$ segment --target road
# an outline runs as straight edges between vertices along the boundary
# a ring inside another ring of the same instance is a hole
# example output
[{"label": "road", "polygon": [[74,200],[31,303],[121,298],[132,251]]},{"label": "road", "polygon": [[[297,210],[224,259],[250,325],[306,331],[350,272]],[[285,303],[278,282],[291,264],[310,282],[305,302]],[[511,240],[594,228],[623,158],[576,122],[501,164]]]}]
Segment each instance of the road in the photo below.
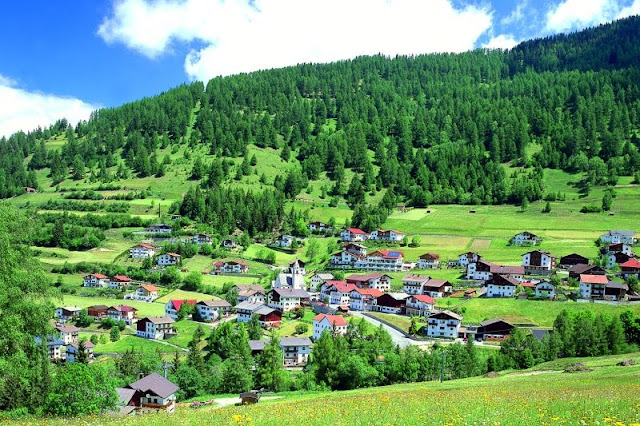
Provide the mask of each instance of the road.
[{"label": "road", "polygon": [[363,316],[361,312],[353,311],[351,313],[354,317],[363,318],[368,322],[377,328],[382,324],[383,328],[388,332],[392,339],[395,344],[401,347],[406,347],[412,345],[418,345],[418,346],[426,344],[426,342],[413,340],[406,337],[401,333],[395,329],[373,318],[364,315]]}]

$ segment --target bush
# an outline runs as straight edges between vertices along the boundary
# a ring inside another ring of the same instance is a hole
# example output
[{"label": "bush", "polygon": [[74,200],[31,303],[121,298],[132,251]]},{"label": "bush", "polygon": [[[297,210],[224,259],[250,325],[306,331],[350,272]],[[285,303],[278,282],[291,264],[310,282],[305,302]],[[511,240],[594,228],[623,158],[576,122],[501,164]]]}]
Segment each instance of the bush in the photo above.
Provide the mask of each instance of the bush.
[{"label": "bush", "polygon": [[582,207],[580,211],[582,213],[598,213],[602,212],[602,211],[601,207],[594,205],[586,205]]}]

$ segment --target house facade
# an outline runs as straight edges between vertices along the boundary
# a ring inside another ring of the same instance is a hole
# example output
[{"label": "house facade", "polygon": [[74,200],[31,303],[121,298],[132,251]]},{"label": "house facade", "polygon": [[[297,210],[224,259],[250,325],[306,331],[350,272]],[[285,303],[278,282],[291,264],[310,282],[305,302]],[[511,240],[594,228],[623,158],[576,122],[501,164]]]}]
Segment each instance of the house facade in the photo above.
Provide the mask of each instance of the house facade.
[{"label": "house facade", "polygon": [[261,286],[256,284],[252,284],[248,285],[239,284],[234,287],[234,291],[237,293],[237,298],[238,302],[246,302],[264,304],[266,301],[266,294],[265,289]]},{"label": "house facade", "polygon": [[167,302],[165,306],[165,316],[175,321],[178,319],[178,313],[184,304],[186,304],[195,308],[196,303],[197,305],[197,300],[193,299],[186,300],[172,299]]},{"label": "house facade", "polygon": [[80,314],[79,313],[82,311],[82,308],[75,306],[71,306],[67,307],[62,307],[56,308],[55,315],[56,319],[61,322],[65,322]]},{"label": "house facade", "polygon": [[340,236],[342,241],[355,242],[365,241],[369,238],[369,234],[365,232],[358,228],[348,228],[341,232]]},{"label": "house facade", "polygon": [[78,336],[80,329],[75,326],[71,325],[65,325],[63,326],[56,326],[56,330],[60,335],[61,340],[63,345],[68,345],[72,343],[78,343]]},{"label": "house facade", "polygon": [[637,258],[632,258],[625,262],[620,264],[621,274],[625,279],[632,277],[638,278],[640,275],[640,260],[636,259]]},{"label": "house facade", "polygon": [[152,302],[158,298],[158,294],[159,290],[156,286],[149,284],[142,284],[137,288],[135,292],[127,294],[124,297],[125,300],[138,300],[146,302]]},{"label": "house facade", "polygon": [[145,413],[162,411],[169,413],[174,412],[176,399],[175,393],[179,390],[179,387],[157,373],[153,373],[130,384],[125,388],[118,388],[116,389],[120,399],[120,404],[125,408],[129,408],[141,414]]},{"label": "house facade", "polygon": [[355,311],[369,311],[371,310],[376,298],[383,294],[380,290],[372,289],[354,288],[349,295],[349,309]]},{"label": "house facade", "polygon": [[201,321],[208,322],[216,321],[218,319],[225,316],[229,315],[231,308],[231,304],[225,300],[204,300],[206,301],[201,301],[196,304],[196,308],[199,317]]},{"label": "house facade", "polygon": [[130,250],[130,257],[134,259],[138,259],[153,258],[155,255],[156,249],[153,245],[145,243],[141,243],[132,247]]},{"label": "house facade", "polygon": [[232,260],[230,261],[219,261],[214,263],[214,273],[240,274],[246,273],[249,271],[249,267],[248,263],[241,260]]},{"label": "house facade", "polygon": [[93,273],[95,274],[90,274],[83,277],[83,287],[108,287],[110,282],[109,278],[105,275],[98,273]]},{"label": "house facade", "polygon": [[82,343],[71,343],[66,346],[66,353],[65,362],[70,363],[74,363],[77,359],[82,346],[84,346],[84,352],[87,356],[88,360],[92,360],[94,356],[94,344],[89,341],[86,341]]},{"label": "house facade", "polygon": [[393,314],[404,314],[406,306],[406,302],[410,295],[403,293],[386,293],[376,298],[375,302],[372,306],[372,310],[379,312]]},{"label": "house facade", "polygon": [[304,289],[275,288],[267,292],[267,304],[268,306],[281,312],[288,312],[310,301],[310,295]]},{"label": "house facade", "polygon": [[347,330],[347,323],[343,316],[337,315],[319,314],[313,318],[313,340],[317,341],[325,330],[333,335],[345,335]]},{"label": "house facade", "polygon": [[110,280],[108,287],[112,289],[118,289],[127,287],[132,284],[132,280],[128,276],[122,275],[114,275]]},{"label": "house facade", "polygon": [[283,365],[287,367],[305,366],[308,361],[312,342],[308,337],[282,337],[280,340],[280,347],[283,353]]},{"label": "house facade", "polygon": [[429,337],[440,338],[457,338],[462,319],[463,318],[459,315],[447,310],[445,311],[434,313],[428,316],[427,325],[428,323],[427,334]]},{"label": "house facade", "polygon": [[545,281],[541,281],[536,283],[534,289],[535,287],[535,296],[539,298],[547,298],[551,299],[555,298],[556,293],[555,292],[555,287],[552,283]]},{"label": "house facade", "polygon": [[180,263],[181,255],[176,253],[166,253],[159,256],[158,255],[157,261],[157,265],[162,267],[179,265],[178,264]]},{"label": "house facade", "polygon": [[515,295],[515,291],[519,283],[518,281],[514,279],[507,276],[499,275],[494,275],[491,280],[490,280],[485,283],[486,289],[486,297],[490,298],[499,297],[512,297]]},{"label": "house facade", "polygon": [[170,225],[162,223],[158,223],[150,226],[146,229],[146,232],[152,234],[169,234],[172,232],[172,228]]},{"label": "house facade", "polygon": [[404,263],[404,253],[398,250],[377,250],[365,256],[365,258],[357,259],[354,265],[356,269],[370,270],[396,272],[405,271],[411,269],[412,265]]},{"label": "house facade", "polygon": [[195,235],[191,238],[191,242],[200,246],[204,244],[206,244],[211,245],[213,241],[210,235],[200,233]]},{"label": "house facade", "polygon": [[561,266],[568,267],[579,264],[587,264],[589,263],[589,259],[583,256],[576,253],[572,253],[572,254],[567,255],[560,258],[560,262],[559,263]]},{"label": "house facade", "polygon": [[334,279],[334,275],[330,273],[316,273],[310,277],[310,287],[311,291],[317,291],[320,286],[325,282],[329,280],[333,280]]},{"label": "house facade", "polygon": [[360,288],[369,288],[376,289],[382,292],[386,292],[391,289],[391,285],[392,277],[386,274],[381,274],[375,273],[373,274],[368,274],[364,275],[354,274],[346,277],[347,284],[352,284]]},{"label": "house facade", "polygon": [[419,257],[417,265],[418,269],[431,269],[440,267],[440,255],[433,253],[425,253]]},{"label": "house facade", "polygon": [[407,315],[416,316],[427,316],[431,314],[434,310],[434,300],[432,297],[425,295],[411,295],[406,301],[406,311]]},{"label": "house facade", "polygon": [[311,232],[317,233],[321,233],[332,232],[334,228],[332,228],[323,222],[317,221],[309,223],[308,228]]},{"label": "house facade", "polygon": [[370,233],[369,239],[373,240],[389,242],[401,242],[407,234],[394,230],[383,230],[379,229],[374,231]]},{"label": "house facade", "polygon": [[539,245],[543,239],[535,234],[525,231],[515,235],[511,240],[512,245]]},{"label": "house facade", "polygon": [[137,316],[137,309],[133,307],[125,305],[115,305],[108,308],[106,313],[108,317],[113,319],[116,321],[124,321],[127,325],[131,325],[136,320]]},{"label": "house facade", "polygon": [[423,275],[412,275],[414,274],[404,276],[402,281],[403,285],[403,292],[410,295],[415,295],[422,294],[423,287],[426,282],[429,281],[430,277]]},{"label": "house facade", "polygon": [[146,317],[139,320],[136,325],[137,336],[143,338],[158,340],[161,340],[169,337],[175,334],[174,325],[174,320],[167,317]]},{"label": "house facade", "polygon": [[482,257],[477,253],[475,252],[469,252],[458,255],[458,265],[465,268],[471,263],[477,262],[481,260]]},{"label": "house facade", "polygon": [[524,268],[526,274],[538,274],[547,275],[551,273],[555,266],[555,257],[548,252],[537,250],[532,251],[522,255],[522,265]]},{"label": "house facade", "polygon": [[435,279],[431,278],[423,285],[422,290],[422,294],[429,296],[433,298],[438,298],[445,297],[451,294],[453,287],[451,283],[446,280],[439,279]]},{"label": "house facade", "polygon": [[636,234],[634,231],[624,230],[612,230],[607,233],[603,234],[600,238],[601,242],[608,244],[623,243],[631,246],[635,244],[636,240]]}]

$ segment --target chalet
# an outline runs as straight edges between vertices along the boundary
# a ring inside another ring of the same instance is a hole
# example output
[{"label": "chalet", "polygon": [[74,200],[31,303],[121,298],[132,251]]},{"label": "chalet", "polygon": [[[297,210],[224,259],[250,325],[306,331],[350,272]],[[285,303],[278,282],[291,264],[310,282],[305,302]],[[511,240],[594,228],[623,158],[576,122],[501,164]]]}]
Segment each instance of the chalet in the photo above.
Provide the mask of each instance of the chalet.
[{"label": "chalet", "polygon": [[621,300],[625,298],[628,290],[628,285],[617,282],[609,281],[605,275],[596,275],[582,274],[580,277],[580,281],[579,294],[581,298],[588,299]]},{"label": "chalet", "polygon": [[622,230],[612,230],[607,233],[602,235],[600,238],[601,242],[608,244],[617,243],[623,243],[629,245],[634,245],[636,241],[636,234],[634,231]]},{"label": "chalet", "polygon": [[267,292],[267,305],[271,308],[279,310],[281,312],[288,312],[309,302],[311,296],[305,290],[301,289],[279,288],[275,288]]},{"label": "chalet", "polygon": [[367,247],[363,245],[355,243],[349,243],[344,245],[343,250],[347,252],[351,253],[359,257],[364,257],[367,255],[367,251],[368,251]]},{"label": "chalet", "polygon": [[172,299],[167,302],[165,306],[165,316],[175,321],[178,320],[178,313],[185,304],[195,308],[196,304],[197,304],[197,300],[193,299],[185,300]]},{"label": "chalet", "polygon": [[512,297],[515,295],[515,291],[519,283],[516,279],[507,276],[499,275],[494,275],[491,279],[485,283],[486,289],[486,297]]},{"label": "chalet", "polygon": [[545,298],[554,299],[556,294],[555,291],[555,287],[552,283],[545,281],[541,281],[536,283],[534,289],[536,297],[541,298]]},{"label": "chalet", "polygon": [[307,337],[285,337],[280,338],[280,347],[283,353],[283,363],[285,367],[305,366],[308,361],[312,341]]},{"label": "chalet", "polygon": [[78,343],[71,343],[66,346],[66,356],[65,361],[68,363],[73,363],[75,362],[83,345],[84,347],[84,352],[89,360],[93,359],[94,355],[94,344],[89,341]]},{"label": "chalet", "polygon": [[114,275],[110,280],[108,287],[112,289],[117,289],[127,287],[131,285],[132,279],[124,275]]},{"label": "chalet", "polygon": [[428,316],[428,321],[427,334],[429,337],[448,338],[457,338],[462,318],[461,316],[450,311],[446,310],[445,311],[434,313]]},{"label": "chalet", "polygon": [[146,229],[147,234],[148,233],[157,234],[169,234],[172,232],[172,228],[170,225],[162,223],[158,223],[150,226]]},{"label": "chalet", "polygon": [[406,311],[407,315],[418,316],[426,316],[433,312],[434,308],[434,300],[431,296],[417,294],[419,295],[411,295],[406,301]]},{"label": "chalet", "polygon": [[334,275],[330,273],[316,273],[310,277],[310,285],[311,291],[317,291],[318,287],[328,280],[332,280],[334,279]]},{"label": "chalet", "polygon": [[134,259],[154,258],[156,249],[153,245],[145,243],[141,243],[134,246],[130,249],[129,256]]},{"label": "chalet", "polygon": [[249,267],[248,263],[241,260],[231,260],[229,261],[219,261],[214,263],[214,268],[212,273],[217,274],[240,274],[249,272]]},{"label": "chalet", "polygon": [[629,260],[633,259],[633,256],[620,251],[621,252],[609,252],[604,255],[604,262],[606,263],[606,267],[610,269],[615,267],[617,263],[618,264],[622,264],[629,261]]},{"label": "chalet", "polygon": [[522,255],[522,265],[524,268],[526,274],[540,274],[545,275],[550,274],[555,266],[555,257],[548,252],[537,250],[532,251]]},{"label": "chalet", "polygon": [[386,274],[373,273],[373,274],[360,275],[356,274],[350,275],[346,279],[347,284],[352,284],[360,288],[369,288],[376,289],[382,292],[390,291],[391,285],[392,277]]},{"label": "chalet", "polygon": [[440,257],[438,254],[430,253],[425,253],[419,257],[417,267],[420,269],[429,269],[438,268],[440,265]]},{"label": "chalet", "polygon": [[55,316],[57,320],[64,322],[73,318],[79,315],[82,310],[82,308],[75,306],[69,307],[60,307],[56,309]]},{"label": "chalet", "polygon": [[233,249],[237,247],[237,242],[233,239],[225,239],[224,241],[223,239],[222,246],[225,248],[229,249]]},{"label": "chalet", "polygon": [[[52,362],[55,362],[63,359],[63,348],[66,344],[64,342],[55,336],[48,336],[46,340],[47,350],[49,358]],[[43,339],[39,337],[34,338],[36,345],[42,345]]]},{"label": "chalet", "polygon": [[621,275],[626,279],[632,276],[638,278],[640,275],[640,260],[633,258],[621,264],[620,263]]},{"label": "chalet", "polygon": [[127,325],[131,325],[135,320],[137,316],[137,309],[133,307],[126,305],[115,305],[107,308],[107,316],[117,321],[124,321]]},{"label": "chalet", "polygon": [[572,254],[567,255],[560,258],[560,260],[559,264],[562,266],[568,267],[579,264],[587,264],[589,263],[589,259],[576,253],[572,253]]},{"label": "chalet", "polygon": [[375,299],[383,294],[380,290],[369,288],[354,288],[349,295],[349,309],[356,311],[370,311],[374,303]]},{"label": "chalet", "polygon": [[439,298],[447,296],[452,293],[452,287],[451,283],[446,280],[439,279],[435,279],[431,278],[423,285],[422,292],[423,295],[427,295],[433,298]]},{"label": "chalet", "polygon": [[402,280],[403,286],[403,292],[407,294],[414,295],[422,294],[424,284],[431,279],[429,276],[421,275],[414,275],[413,274],[404,276]]},{"label": "chalet", "polygon": [[476,331],[476,339],[481,340],[500,341],[509,337],[515,327],[510,323],[499,318],[482,321]]},{"label": "chalet", "polygon": [[109,278],[105,275],[98,273],[93,273],[95,274],[90,274],[83,277],[83,287],[107,287],[109,284]]},{"label": "chalet", "polygon": [[375,302],[372,307],[372,310],[385,313],[398,314],[404,314],[406,306],[406,302],[410,295],[403,293],[386,293],[376,298]]},{"label": "chalet", "polygon": [[367,240],[369,238],[369,234],[357,228],[348,228],[341,232],[340,236],[342,241],[356,242],[363,241]]},{"label": "chalet", "polygon": [[357,261],[361,260],[365,258],[367,253],[367,247],[354,243],[349,243],[343,247],[343,249],[341,252],[335,253],[331,256],[330,265],[335,268],[343,268],[354,267]]},{"label": "chalet", "polygon": [[200,246],[204,244],[206,244],[211,245],[213,241],[210,235],[206,234],[198,233],[191,238],[191,242]]},{"label": "chalet", "polygon": [[122,406],[126,407],[134,407],[134,410],[140,413],[163,411],[169,413],[174,412],[176,398],[175,394],[180,388],[164,377],[156,373],[144,377],[137,381],[130,384],[125,388],[116,388]]},{"label": "chalet", "polygon": [[99,321],[102,319],[107,317],[107,312],[109,308],[107,305],[93,305],[88,307],[87,308],[87,314],[95,320],[93,321]]},{"label": "chalet", "polygon": [[158,293],[159,289],[155,286],[150,284],[143,284],[138,287],[134,293],[125,294],[124,298],[130,300],[138,300],[147,302],[151,302],[158,298]]},{"label": "chalet", "polygon": [[288,235],[280,235],[276,241],[274,241],[273,245],[277,247],[287,248],[292,246],[293,242],[296,240],[294,236]]},{"label": "chalet", "polygon": [[62,341],[65,346],[69,344],[78,342],[78,334],[80,331],[80,329],[72,325],[65,325],[63,326],[56,326],[56,330],[60,335]]},{"label": "chalet", "polygon": [[146,317],[137,321],[136,328],[138,337],[157,340],[161,340],[170,337],[175,334],[174,325],[174,320],[167,317]]},{"label": "chalet", "polygon": [[469,252],[458,255],[458,265],[462,267],[467,267],[470,263],[474,263],[480,261],[482,257],[477,253],[475,252]]},{"label": "chalet", "polygon": [[388,271],[403,271],[412,269],[412,265],[404,263],[404,255],[402,251],[396,250],[377,250],[367,255],[364,259],[357,259],[354,266],[357,269]]},{"label": "chalet", "polygon": [[251,284],[247,285],[239,284],[234,287],[234,290],[237,294],[237,298],[238,302],[243,302],[247,301],[251,303],[258,303],[263,304],[266,300],[266,294],[265,289],[261,286],[257,284]]},{"label": "chalet", "polygon": [[311,232],[318,233],[332,232],[330,231],[334,230],[329,226],[323,222],[317,221],[309,223],[308,228]]},{"label": "chalet", "polygon": [[536,245],[541,244],[542,238],[534,234],[527,231],[525,231],[515,235],[511,240],[512,245]]},{"label": "chalet", "polygon": [[569,272],[569,277],[574,279],[579,280],[581,274],[600,275],[605,275],[605,270],[600,267],[596,265],[582,264],[577,264],[570,267]]},{"label": "chalet", "polygon": [[159,256],[158,255],[157,261],[157,265],[160,266],[172,266],[177,265],[179,264],[181,259],[181,255],[176,253],[166,253]]},{"label": "chalet", "polygon": [[235,308],[238,315],[237,322],[246,322],[250,321],[253,315],[257,315],[259,321],[262,327],[266,328],[279,325],[282,319],[281,312],[262,304],[246,302],[240,302]]},{"label": "chalet", "polygon": [[612,244],[609,244],[606,250],[607,253],[616,253],[621,252],[630,256],[633,257],[633,253],[632,248],[630,245],[622,243],[616,243]]},{"label": "chalet", "polygon": [[225,300],[204,300],[206,301],[201,301],[196,304],[196,309],[198,314],[199,320],[206,322],[211,322],[216,320],[229,314],[231,310],[231,304]]},{"label": "chalet", "polygon": [[343,281],[329,281],[325,287],[322,293],[324,297],[328,296],[330,304],[337,305],[350,305],[350,293],[357,288],[355,284],[349,284]]},{"label": "chalet", "polygon": [[379,229],[372,232],[369,237],[372,240],[391,242],[401,242],[407,234],[394,230],[383,230]]},{"label": "chalet", "polygon": [[522,280],[525,273],[525,266],[502,266],[482,260],[478,260],[480,261],[469,263],[467,267],[466,279],[489,281],[493,275],[506,275],[517,280]]},{"label": "chalet", "polygon": [[312,337],[314,341],[317,341],[325,330],[333,335],[345,335],[347,330],[347,323],[343,316],[339,315],[318,314],[317,316],[313,318],[313,333]]}]

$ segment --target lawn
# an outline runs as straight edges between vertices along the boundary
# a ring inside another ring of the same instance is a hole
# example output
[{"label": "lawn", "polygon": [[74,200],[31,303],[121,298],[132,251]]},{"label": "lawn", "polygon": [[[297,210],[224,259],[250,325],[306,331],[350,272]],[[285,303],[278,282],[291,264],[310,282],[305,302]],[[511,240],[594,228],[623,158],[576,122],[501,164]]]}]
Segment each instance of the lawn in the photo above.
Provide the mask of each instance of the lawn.
[{"label": "lawn", "polygon": [[131,306],[139,310],[137,313],[139,318],[150,316],[164,316],[164,304],[162,303],[154,302],[150,303],[138,301],[96,297],[86,297],[71,295],[64,295],[61,306],[77,306],[83,308],[94,305],[105,305],[110,306],[124,304]]},{"label": "lawn", "polygon": [[195,299],[199,301],[206,300],[218,300],[218,297],[202,293],[187,291],[179,289],[176,289],[161,297],[156,299],[155,303],[161,303],[166,304],[169,300],[173,300],[175,299],[180,300],[191,299]]},{"label": "lawn", "polygon": [[207,325],[189,320],[183,320],[175,323],[174,326],[177,332],[177,336],[167,339],[167,343],[168,342],[181,347],[186,348],[191,340],[196,329],[201,326],[205,333],[205,338],[209,335],[211,328]]},{"label": "lawn", "polygon": [[408,332],[410,327],[411,321],[410,317],[398,315],[381,313],[377,312],[370,312],[369,315],[378,318],[394,325],[402,329],[403,331]]},{"label": "lawn", "polygon": [[134,336],[123,336],[118,342],[109,342],[105,344],[97,344],[94,350],[95,354],[107,354],[118,353],[118,354],[133,350],[137,352],[144,352],[159,351],[165,353],[171,353],[176,352],[176,349],[168,345],[165,345],[150,339],[145,339]]}]

